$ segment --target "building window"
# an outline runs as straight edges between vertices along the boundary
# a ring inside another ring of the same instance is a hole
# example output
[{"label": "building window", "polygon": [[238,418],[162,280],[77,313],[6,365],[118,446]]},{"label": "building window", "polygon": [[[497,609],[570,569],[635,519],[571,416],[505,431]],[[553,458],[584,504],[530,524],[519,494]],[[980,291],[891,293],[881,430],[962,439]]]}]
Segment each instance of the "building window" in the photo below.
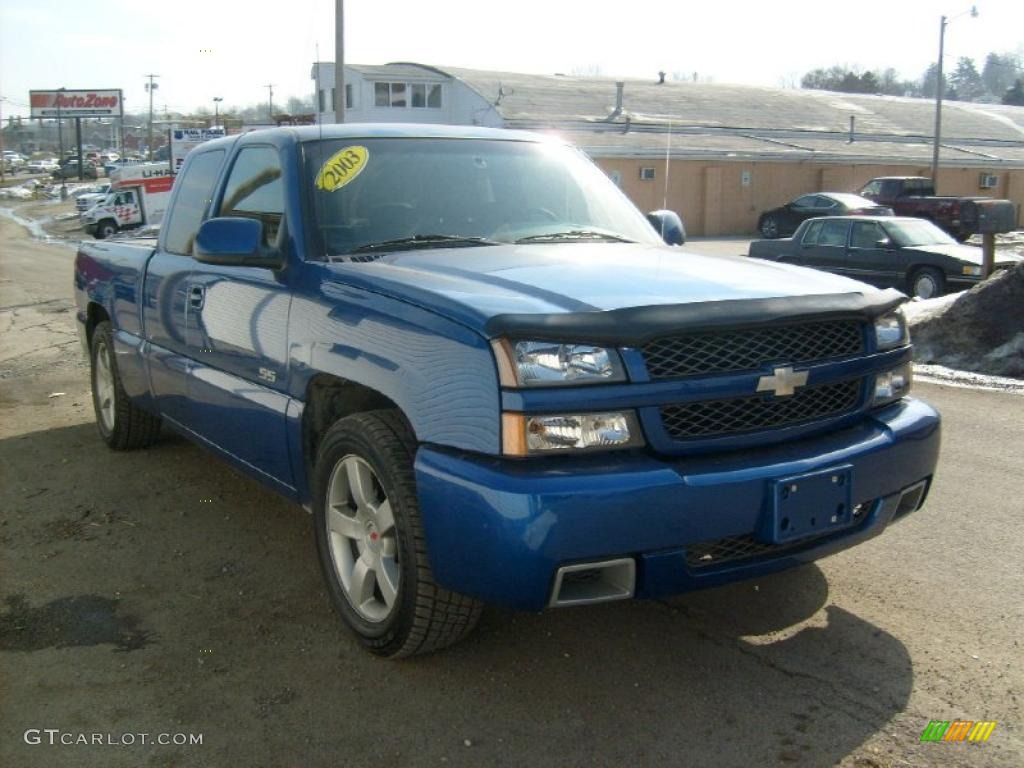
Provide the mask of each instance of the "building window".
[{"label": "building window", "polygon": [[[374,86],[374,103],[376,107],[399,107],[426,108],[439,109],[442,105],[442,86],[438,84],[427,84],[396,82],[376,82]],[[349,95],[346,89],[347,99]]]},{"label": "building window", "polygon": [[322,113],[326,111],[325,104],[325,92],[323,89],[319,89],[318,94],[318,111]]},{"label": "building window", "polygon": [[346,109],[351,109],[355,107],[354,98],[354,93],[353,86],[350,82],[345,85],[345,101]]},{"label": "building window", "polygon": [[336,109],[336,88],[332,87],[331,90],[331,103],[330,108],[332,112]]},{"label": "building window", "polygon": [[415,108],[422,108],[426,106],[426,84],[410,84],[411,98],[411,106]]},{"label": "building window", "polygon": [[639,174],[641,180],[655,180],[655,167],[641,167]]},{"label": "building window", "polygon": [[617,170],[612,170],[608,173],[611,180],[616,186],[621,187],[622,178],[621,171]]},{"label": "building window", "polygon": [[407,100],[407,85],[404,83],[398,83],[394,82],[390,84],[390,107],[405,107],[408,105]]},{"label": "building window", "polygon": [[429,87],[427,102],[427,108],[441,108],[442,104],[441,95],[441,84],[434,84]]}]

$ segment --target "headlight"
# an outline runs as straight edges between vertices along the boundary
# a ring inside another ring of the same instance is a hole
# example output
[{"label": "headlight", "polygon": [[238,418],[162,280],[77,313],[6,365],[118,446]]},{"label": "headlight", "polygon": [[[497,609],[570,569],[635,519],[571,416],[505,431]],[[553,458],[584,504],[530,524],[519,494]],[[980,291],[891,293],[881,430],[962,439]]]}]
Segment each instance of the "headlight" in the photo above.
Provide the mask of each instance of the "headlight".
[{"label": "headlight", "polygon": [[510,456],[524,456],[545,453],[631,448],[644,445],[635,413],[631,411],[617,412],[544,415],[529,416],[515,413],[503,413],[502,430],[503,454]]},{"label": "headlight", "polygon": [[969,266],[965,265],[962,269],[962,275],[969,276],[978,277],[982,276],[982,266]]},{"label": "headlight", "polygon": [[910,343],[909,333],[904,315],[901,309],[875,320],[875,331],[878,351],[884,351],[906,345]]},{"label": "headlight", "polygon": [[875,389],[872,406],[877,407],[897,401],[909,393],[912,381],[912,367],[909,362],[899,367],[876,375]]},{"label": "headlight", "polygon": [[491,343],[498,363],[500,384],[509,387],[553,386],[625,381],[625,372],[617,351],[613,349],[584,344],[566,344],[542,341],[516,341],[498,340]]}]

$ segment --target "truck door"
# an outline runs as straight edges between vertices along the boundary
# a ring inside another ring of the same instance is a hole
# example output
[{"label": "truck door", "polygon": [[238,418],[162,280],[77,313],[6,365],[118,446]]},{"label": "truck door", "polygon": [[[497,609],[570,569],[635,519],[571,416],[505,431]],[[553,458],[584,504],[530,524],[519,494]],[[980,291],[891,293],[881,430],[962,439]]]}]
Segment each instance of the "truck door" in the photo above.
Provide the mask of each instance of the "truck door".
[{"label": "truck door", "polygon": [[148,360],[151,387],[161,414],[179,425],[192,429],[194,422],[188,401],[187,380],[191,368],[186,332],[187,316],[196,298],[189,293],[189,279],[195,262],[191,255],[192,241],[205,213],[225,157],[223,149],[196,154],[183,169],[174,209],[162,232],[159,246],[147,265],[144,282],[143,316],[145,336],[149,344]]},{"label": "truck door", "polygon": [[136,226],[142,222],[142,216],[138,190],[134,188],[120,190],[116,195],[114,201],[114,212],[118,226],[122,229]]},{"label": "truck door", "polygon": [[[189,282],[190,310],[188,328],[188,347],[195,366],[189,378],[189,394],[196,432],[211,444],[291,489],[293,482],[286,437],[287,380],[288,366],[287,330],[291,289],[280,273],[268,268],[212,265],[194,262]],[[262,223],[266,247],[280,249],[285,197],[279,153],[274,147],[259,145],[243,148],[235,158],[215,215],[254,218]]]}]

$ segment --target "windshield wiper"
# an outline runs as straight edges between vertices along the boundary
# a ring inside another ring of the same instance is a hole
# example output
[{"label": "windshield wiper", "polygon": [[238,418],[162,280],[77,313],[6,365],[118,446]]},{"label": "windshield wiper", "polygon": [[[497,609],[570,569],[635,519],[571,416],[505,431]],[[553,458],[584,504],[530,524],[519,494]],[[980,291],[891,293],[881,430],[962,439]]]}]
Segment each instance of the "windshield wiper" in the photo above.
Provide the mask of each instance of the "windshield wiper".
[{"label": "windshield wiper", "polygon": [[448,235],[444,234],[418,234],[413,236],[388,240],[362,245],[347,253],[352,254],[363,253],[386,250],[407,250],[434,247],[455,247],[489,245],[500,245],[500,242],[484,237]]},{"label": "windshield wiper", "polygon": [[598,230],[575,229],[561,232],[546,233],[528,236],[517,239],[516,243],[569,241],[592,240],[599,240],[628,243],[635,242],[627,238],[611,233]]}]

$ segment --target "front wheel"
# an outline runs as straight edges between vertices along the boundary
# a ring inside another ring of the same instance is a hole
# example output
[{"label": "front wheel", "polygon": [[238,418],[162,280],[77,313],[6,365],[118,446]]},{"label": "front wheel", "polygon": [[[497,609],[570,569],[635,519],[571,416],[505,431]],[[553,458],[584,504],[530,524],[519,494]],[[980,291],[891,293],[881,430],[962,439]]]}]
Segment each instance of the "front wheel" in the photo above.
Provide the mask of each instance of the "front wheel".
[{"label": "front wheel", "polygon": [[915,271],[911,277],[909,283],[910,293],[912,297],[923,299],[931,299],[943,294],[945,287],[945,278],[939,270],[926,266]]},{"label": "front wheel", "polygon": [[414,441],[397,412],[383,410],[353,415],[336,422],[323,438],[314,470],[314,525],[319,560],[334,607],[365,648],[380,656],[403,657],[440,649],[465,637],[476,626],[482,606],[478,601],[441,588],[433,581],[418,505],[413,469]]},{"label": "front wheel", "polygon": [[126,450],[148,446],[158,440],[162,419],[137,407],[130,399],[123,387],[114,352],[112,328],[108,320],[98,324],[92,334],[90,351],[92,396],[98,429],[102,438],[112,450]]},{"label": "front wheel", "polygon": [[117,224],[110,220],[105,220],[96,225],[95,236],[98,239],[105,239],[114,235],[118,230]]},{"label": "front wheel", "polygon": [[775,239],[779,237],[779,226],[777,220],[771,216],[767,216],[762,221],[760,225],[761,234],[768,239]]}]

